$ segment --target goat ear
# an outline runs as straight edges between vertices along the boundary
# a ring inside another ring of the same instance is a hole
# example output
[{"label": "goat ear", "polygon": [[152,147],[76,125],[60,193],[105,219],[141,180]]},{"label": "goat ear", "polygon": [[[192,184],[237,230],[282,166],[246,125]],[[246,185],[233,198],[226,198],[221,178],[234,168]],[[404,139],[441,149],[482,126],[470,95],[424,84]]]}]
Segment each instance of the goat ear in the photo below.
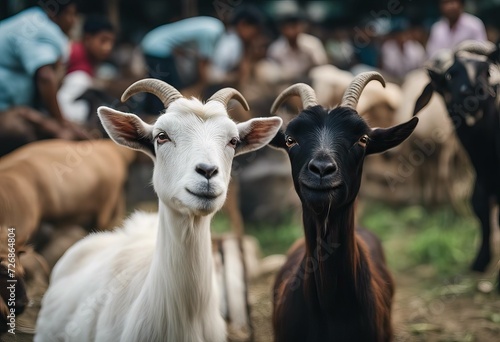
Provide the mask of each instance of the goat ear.
[{"label": "goat ear", "polygon": [[383,152],[400,144],[409,137],[414,130],[418,122],[418,118],[414,117],[408,121],[399,125],[388,128],[378,128],[373,130],[369,135],[370,139],[368,144],[366,153],[371,154]]},{"label": "goat ear", "polygon": [[269,142],[269,146],[278,149],[282,149],[287,150],[287,147],[285,141],[285,134],[281,128],[276,134],[274,138]]},{"label": "goat ear", "polygon": [[250,152],[261,148],[269,143],[275,136],[282,124],[282,119],[278,117],[272,117],[270,118],[258,118],[237,124],[240,138],[240,142],[236,148],[235,155],[238,155]]},{"label": "goat ear", "polygon": [[422,93],[417,100],[414,109],[412,117],[413,116],[414,116],[429,103],[432,97],[433,93],[435,89],[432,80],[424,89]]},{"label": "goat ear", "polygon": [[153,126],[146,123],[137,116],[133,114],[120,112],[107,107],[102,106],[98,108],[98,115],[104,128],[112,140],[119,144],[130,148],[136,150],[142,151],[154,159],[155,155],[152,133]]},{"label": "goat ear", "polygon": [[444,90],[446,86],[445,78],[444,74],[437,71],[431,69],[427,69],[428,74],[430,78],[430,84],[432,84],[434,88],[434,90],[439,91]]}]

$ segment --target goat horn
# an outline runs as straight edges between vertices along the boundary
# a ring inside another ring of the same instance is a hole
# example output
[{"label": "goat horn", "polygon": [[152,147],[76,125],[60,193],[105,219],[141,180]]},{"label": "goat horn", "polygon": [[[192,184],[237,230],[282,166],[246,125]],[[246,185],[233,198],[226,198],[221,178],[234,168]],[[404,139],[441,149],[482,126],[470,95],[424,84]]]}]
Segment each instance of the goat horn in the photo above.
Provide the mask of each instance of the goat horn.
[{"label": "goat horn", "polygon": [[233,88],[223,88],[218,91],[210,97],[208,101],[215,101],[219,102],[223,104],[227,107],[228,104],[231,99],[234,99],[238,101],[243,107],[246,111],[249,111],[249,106],[246,100],[240,92]]},{"label": "goat horn", "polygon": [[377,72],[364,72],[364,73],[357,75],[352,81],[344,93],[340,106],[347,107],[351,108],[355,110],[361,94],[363,90],[368,83],[373,80],[378,80],[385,88],[385,81],[381,74]]},{"label": "goat horn", "polygon": [[488,42],[482,42],[471,40],[467,40],[458,45],[456,49],[455,48],[455,52],[464,51],[480,55],[488,55],[494,51],[496,47],[494,43]]},{"label": "goat horn", "polygon": [[138,93],[145,92],[150,93],[158,97],[166,108],[174,101],[178,99],[183,97],[179,91],[175,88],[167,83],[157,79],[148,78],[148,79],[139,80],[128,87],[124,92],[121,98],[121,101],[124,102],[134,95]]},{"label": "goat horn", "polygon": [[318,105],[315,92],[309,85],[302,83],[298,83],[289,87],[282,92],[276,99],[273,104],[271,108],[271,113],[275,114],[282,103],[292,96],[300,96],[304,109],[310,107]]}]

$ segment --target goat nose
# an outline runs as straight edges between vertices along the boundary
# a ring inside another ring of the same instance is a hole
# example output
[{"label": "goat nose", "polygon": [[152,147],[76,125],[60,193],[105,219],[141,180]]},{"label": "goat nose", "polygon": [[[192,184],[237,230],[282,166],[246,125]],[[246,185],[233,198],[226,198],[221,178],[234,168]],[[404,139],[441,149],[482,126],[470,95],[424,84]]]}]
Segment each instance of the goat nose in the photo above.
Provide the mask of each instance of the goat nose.
[{"label": "goat nose", "polygon": [[208,179],[210,179],[218,173],[218,167],[214,165],[210,165],[202,163],[196,165],[195,169],[197,173],[203,176]]},{"label": "goat nose", "polygon": [[318,175],[322,177],[328,176],[333,174],[336,172],[337,168],[336,164],[332,161],[331,160],[319,159],[314,159],[309,162],[308,167],[311,172]]}]

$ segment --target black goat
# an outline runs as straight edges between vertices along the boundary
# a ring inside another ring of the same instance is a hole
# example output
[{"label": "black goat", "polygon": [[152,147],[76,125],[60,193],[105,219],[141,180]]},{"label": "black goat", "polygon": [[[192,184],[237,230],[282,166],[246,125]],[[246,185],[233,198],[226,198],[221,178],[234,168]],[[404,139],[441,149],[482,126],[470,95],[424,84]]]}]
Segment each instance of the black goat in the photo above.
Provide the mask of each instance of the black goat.
[{"label": "black goat", "polygon": [[354,203],[360,187],[363,162],[366,155],[381,152],[398,145],[412,133],[418,121],[415,117],[408,122],[386,129],[371,129],[355,109],[360,95],[366,84],[373,79],[385,84],[381,75],[374,72],[358,75],[346,91],[339,107],[329,110],[317,105],[316,97],[312,88],[304,84],[296,84],[285,90],[276,100],[272,109],[273,114],[288,97],[296,95],[301,97],[304,109],[288,125],[285,132],[280,131],[272,141],[271,146],[284,149],[289,155],[294,185],[302,203],[305,239],[296,243],[289,253],[288,259],[278,275],[274,287],[273,323],[276,342],[338,341],[388,341],[392,340],[391,306],[394,289],[392,277],[387,269],[381,244],[377,237],[364,229],[355,229],[354,214]]},{"label": "black goat", "polygon": [[417,112],[429,102],[434,92],[438,93],[443,97],[458,137],[469,156],[476,173],[476,180],[472,197],[472,207],[481,224],[482,232],[482,240],[479,251],[471,268],[475,271],[484,272],[491,260],[491,245],[490,241],[491,229],[490,216],[494,205],[498,205],[500,201],[500,112],[497,100],[497,86],[489,85],[489,78],[490,62],[473,55],[463,55],[459,52],[456,52],[448,68],[439,70],[428,69],[431,81],[426,87],[416,103],[414,112]]}]

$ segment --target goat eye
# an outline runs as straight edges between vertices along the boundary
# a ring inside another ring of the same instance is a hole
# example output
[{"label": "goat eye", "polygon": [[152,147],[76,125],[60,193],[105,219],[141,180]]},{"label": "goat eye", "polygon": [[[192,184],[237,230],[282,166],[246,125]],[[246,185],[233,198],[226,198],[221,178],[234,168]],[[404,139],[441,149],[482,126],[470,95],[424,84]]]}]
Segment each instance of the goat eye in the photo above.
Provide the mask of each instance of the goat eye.
[{"label": "goat eye", "polygon": [[289,148],[290,148],[297,144],[296,140],[289,136],[288,135],[285,139],[286,146]]},{"label": "goat eye", "polygon": [[237,146],[240,141],[239,140],[237,137],[233,137],[229,142],[229,146],[233,147],[234,149]]},{"label": "goat eye", "polygon": [[445,79],[448,81],[450,81],[452,77],[450,73],[446,73],[445,75]]},{"label": "goat eye", "polygon": [[157,136],[157,140],[158,144],[162,144],[166,142],[170,141],[170,139],[168,135],[164,132],[160,132]]},{"label": "goat eye", "polygon": [[366,147],[367,143],[368,143],[369,139],[368,135],[364,135],[359,139],[358,144],[363,147]]}]

